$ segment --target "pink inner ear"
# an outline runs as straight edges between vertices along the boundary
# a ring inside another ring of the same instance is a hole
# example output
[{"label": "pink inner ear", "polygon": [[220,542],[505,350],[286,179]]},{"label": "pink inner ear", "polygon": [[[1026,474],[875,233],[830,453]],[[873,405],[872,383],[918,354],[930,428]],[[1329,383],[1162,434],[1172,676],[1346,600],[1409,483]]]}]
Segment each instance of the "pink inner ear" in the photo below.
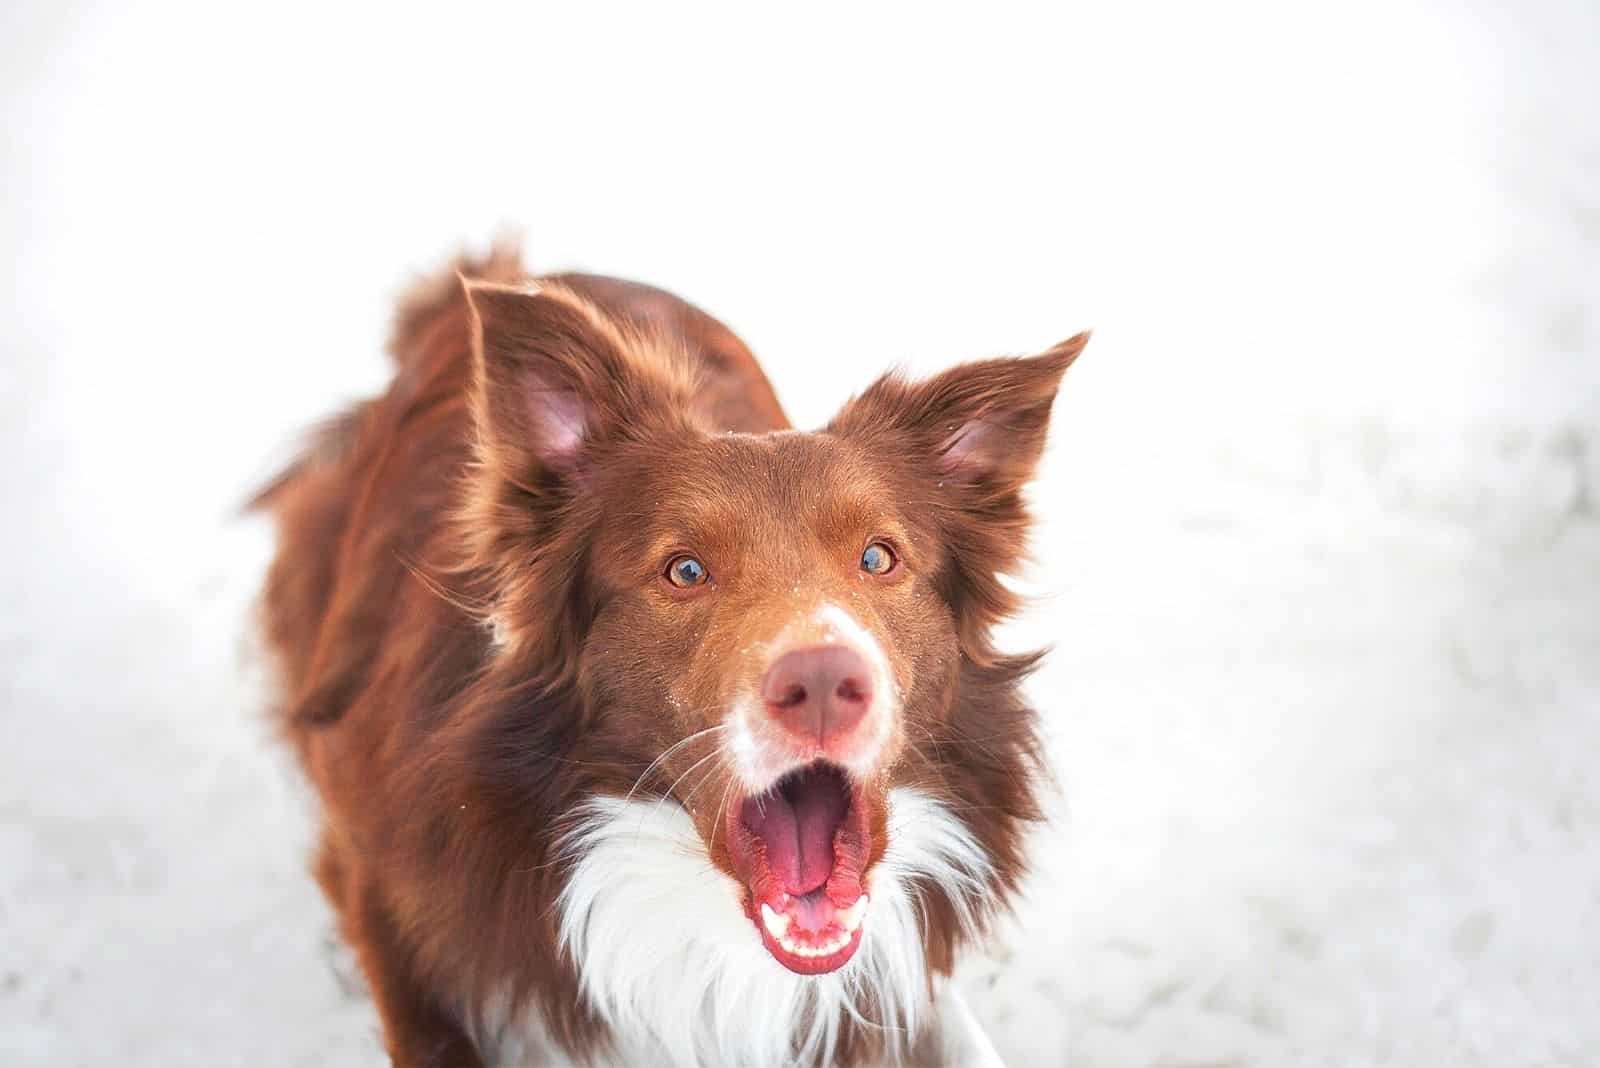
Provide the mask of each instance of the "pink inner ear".
[{"label": "pink inner ear", "polygon": [[536,376],[529,376],[525,394],[530,417],[539,434],[537,450],[546,463],[555,468],[566,469],[573,467],[585,437],[586,427],[583,408],[575,392],[569,389],[553,387]]},{"label": "pink inner ear", "polygon": [[946,474],[981,474],[994,467],[994,458],[991,453],[997,443],[994,425],[980,418],[963,424],[955,430],[941,450],[941,467]]}]

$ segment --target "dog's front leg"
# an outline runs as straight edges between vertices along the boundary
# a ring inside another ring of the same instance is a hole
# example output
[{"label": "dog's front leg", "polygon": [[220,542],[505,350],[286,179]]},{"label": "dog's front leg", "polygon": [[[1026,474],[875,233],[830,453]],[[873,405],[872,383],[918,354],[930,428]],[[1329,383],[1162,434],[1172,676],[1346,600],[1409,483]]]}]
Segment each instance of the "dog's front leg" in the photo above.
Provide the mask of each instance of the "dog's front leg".
[{"label": "dog's front leg", "polygon": [[448,1009],[413,977],[411,955],[400,941],[390,916],[372,887],[361,889],[344,917],[344,930],[355,951],[381,1019],[387,1052],[396,1068],[482,1068],[482,1059],[474,1044]]},{"label": "dog's front leg", "polygon": [[935,999],[935,1010],[940,1021],[941,1063],[956,1068],[1003,1068],[1003,1062],[990,1039],[967,1004],[953,980],[947,979],[941,983]]}]

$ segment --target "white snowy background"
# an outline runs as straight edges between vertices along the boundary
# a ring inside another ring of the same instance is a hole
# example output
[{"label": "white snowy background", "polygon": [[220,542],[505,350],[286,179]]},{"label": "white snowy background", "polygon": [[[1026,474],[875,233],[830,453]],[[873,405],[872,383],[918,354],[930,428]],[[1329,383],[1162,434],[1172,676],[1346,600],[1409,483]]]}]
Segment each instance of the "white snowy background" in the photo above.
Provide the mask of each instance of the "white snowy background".
[{"label": "white snowy background", "polygon": [[0,1064],[366,1065],[380,1060],[372,1011],[329,967],[329,916],[304,869],[311,823],[307,792],[269,736],[248,624],[271,533],[233,510],[310,421],[383,383],[382,343],[394,294],[454,251],[520,228],[533,266],[619,273],[671,287],[733,324],[761,355],[797,423],[813,426],[890,362],[930,371],[962,358],[1036,350],[1089,325],[1096,340],[1067,380],[1040,485],[1035,609],[1008,640],[1056,646],[1034,690],[1049,722],[1060,786],[1026,906],[962,981],[1011,1064],[1098,1066],[1600,1064],[1600,618],[1600,10],[1592,3],[1103,4],[1089,10],[872,6],[697,9],[137,5],[9,0],[0,14],[0,242]]}]

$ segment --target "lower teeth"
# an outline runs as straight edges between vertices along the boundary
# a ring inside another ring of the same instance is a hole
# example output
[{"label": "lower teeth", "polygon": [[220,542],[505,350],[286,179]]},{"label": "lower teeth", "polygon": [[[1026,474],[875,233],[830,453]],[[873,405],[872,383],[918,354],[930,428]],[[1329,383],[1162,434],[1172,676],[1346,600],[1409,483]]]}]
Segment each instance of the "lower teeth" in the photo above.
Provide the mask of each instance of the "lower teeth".
[{"label": "lower teeth", "polygon": [[784,949],[796,955],[806,957],[817,957],[830,955],[844,948],[850,942],[848,937],[832,944],[821,946],[804,946],[792,943],[780,943]]}]

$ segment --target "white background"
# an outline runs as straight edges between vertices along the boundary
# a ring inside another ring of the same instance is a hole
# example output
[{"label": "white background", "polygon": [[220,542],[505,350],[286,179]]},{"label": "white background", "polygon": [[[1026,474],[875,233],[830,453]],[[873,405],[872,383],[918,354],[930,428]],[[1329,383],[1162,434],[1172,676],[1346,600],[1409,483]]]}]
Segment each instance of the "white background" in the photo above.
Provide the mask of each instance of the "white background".
[{"label": "white background", "polygon": [[535,269],[585,268],[664,284],[726,319],[760,354],[797,423],[811,426],[892,362],[927,371],[966,357],[1033,351],[1091,325],[1096,338],[1065,384],[1038,500],[1037,608],[1009,640],[1057,646],[1034,690],[1051,728],[1061,791],[1019,923],[962,976],[1009,1061],[1027,1065],[1531,1065],[1584,1063],[1600,1044],[1600,576],[1600,19],[1593,4],[1103,4],[1096,10],[797,7],[793,14],[565,5],[566,11],[52,3],[12,1],[0,16],[4,138],[0,210],[0,861],[0,1063],[164,1065],[373,1063],[379,1056],[370,1007],[337,986],[324,944],[330,920],[303,868],[311,822],[305,790],[269,736],[248,621],[271,536],[232,510],[316,417],[381,385],[391,300],[411,278],[514,227]]}]

